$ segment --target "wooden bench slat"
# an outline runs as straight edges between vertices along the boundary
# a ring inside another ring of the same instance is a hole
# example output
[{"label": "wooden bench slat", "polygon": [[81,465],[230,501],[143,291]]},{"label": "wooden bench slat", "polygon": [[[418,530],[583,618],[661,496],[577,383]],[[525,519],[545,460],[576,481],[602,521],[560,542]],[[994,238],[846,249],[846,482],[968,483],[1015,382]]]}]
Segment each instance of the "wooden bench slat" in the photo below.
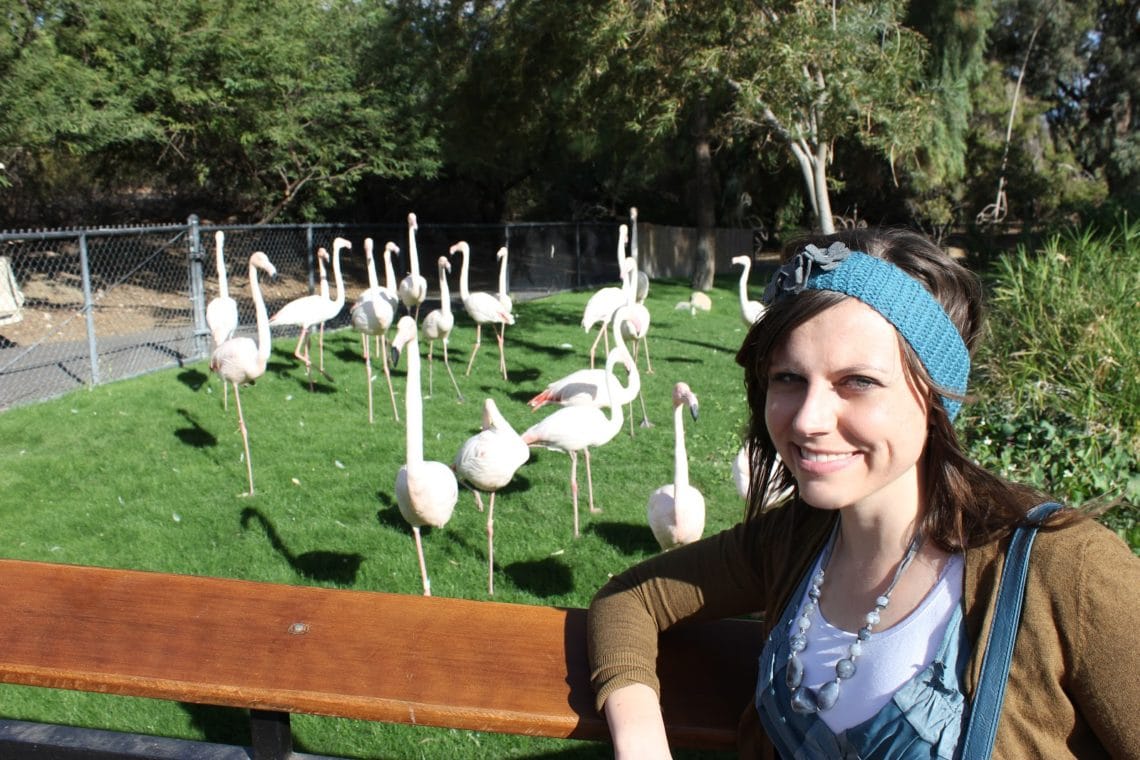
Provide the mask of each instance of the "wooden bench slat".
[{"label": "wooden bench slat", "polygon": [[[594,709],[585,653],[585,610],[283,585],[239,580],[0,560],[0,681],[227,706],[554,737],[607,739],[606,725]],[[679,746],[732,747],[740,708],[748,701],[760,645],[757,625],[745,620],[685,628],[662,638],[661,665],[663,704],[672,738]]]}]

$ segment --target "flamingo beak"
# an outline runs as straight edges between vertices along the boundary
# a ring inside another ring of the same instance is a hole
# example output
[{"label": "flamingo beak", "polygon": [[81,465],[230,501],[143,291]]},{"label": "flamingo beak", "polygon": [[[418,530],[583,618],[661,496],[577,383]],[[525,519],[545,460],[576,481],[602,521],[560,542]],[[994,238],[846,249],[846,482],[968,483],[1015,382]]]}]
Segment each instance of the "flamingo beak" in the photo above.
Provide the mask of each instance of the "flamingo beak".
[{"label": "flamingo beak", "polygon": [[692,398],[688,404],[690,413],[693,420],[696,421],[699,416],[699,404],[695,398]]},{"label": "flamingo beak", "polygon": [[394,344],[390,347],[391,365],[393,368],[397,366],[401,353],[400,348]]}]

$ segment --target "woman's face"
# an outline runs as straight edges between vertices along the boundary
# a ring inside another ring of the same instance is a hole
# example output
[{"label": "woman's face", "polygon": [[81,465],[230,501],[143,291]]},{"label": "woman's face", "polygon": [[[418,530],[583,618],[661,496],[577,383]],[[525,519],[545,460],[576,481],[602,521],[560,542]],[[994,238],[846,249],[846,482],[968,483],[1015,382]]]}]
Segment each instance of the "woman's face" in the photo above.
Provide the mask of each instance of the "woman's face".
[{"label": "woman's face", "polygon": [[927,438],[928,398],[907,373],[896,329],[873,309],[853,298],[848,298],[797,326],[771,354],[765,410],[766,424],[777,451],[798,483],[800,496],[806,503],[821,509],[839,509],[854,505],[862,509],[917,510],[921,504],[917,466]]}]

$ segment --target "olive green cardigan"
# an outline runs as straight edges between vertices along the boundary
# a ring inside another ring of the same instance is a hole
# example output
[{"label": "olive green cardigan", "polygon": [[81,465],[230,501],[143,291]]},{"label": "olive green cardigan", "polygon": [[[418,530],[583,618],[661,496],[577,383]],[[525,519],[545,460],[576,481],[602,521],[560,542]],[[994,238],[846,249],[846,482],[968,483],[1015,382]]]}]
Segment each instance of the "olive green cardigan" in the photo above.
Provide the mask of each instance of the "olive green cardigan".
[{"label": "olive green cardigan", "polygon": [[[1140,757],[1140,561],[1116,535],[1089,519],[1062,529],[1039,531],[1031,556],[1025,603],[994,751],[994,758]],[[804,507],[784,507],[688,546],[658,555],[613,578],[594,598],[589,611],[588,633],[592,675],[599,711],[610,692],[630,683],[644,683],[659,691],[655,668],[658,632],[679,623],[761,613],[774,622],[829,534],[835,514]],[[971,698],[976,688],[1007,544],[1006,540],[966,551],[963,600],[968,634],[974,645],[963,685]],[[740,756],[772,758],[776,754],[763,733],[754,706],[744,704],[739,737]]]}]

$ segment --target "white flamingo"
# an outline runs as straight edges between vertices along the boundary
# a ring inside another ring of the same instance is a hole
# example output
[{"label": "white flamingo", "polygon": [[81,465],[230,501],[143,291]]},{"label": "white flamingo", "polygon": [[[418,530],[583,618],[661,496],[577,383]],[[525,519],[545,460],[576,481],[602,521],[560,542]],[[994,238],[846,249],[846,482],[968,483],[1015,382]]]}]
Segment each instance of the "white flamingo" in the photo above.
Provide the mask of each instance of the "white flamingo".
[{"label": "white flamingo", "polygon": [[739,295],[741,319],[747,328],[751,328],[752,324],[763,314],[765,307],[760,301],[749,300],[747,296],[747,287],[752,261],[751,256],[745,255],[732,257],[732,263],[743,267],[739,283]]},{"label": "white flamingo", "polygon": [[504,328],[515,323],[514,316],[504,309],[502,304],[496,296],[490,293],[479,291],[473,293],[469,291],[468,282],[470,247],[466,241],[460,241],[451,246],[449,252],[453,255],[457,252],[462,253],[462,261],[460,277],[460,294],[464,309],[476,324],[476,339],[471,352],[465,375],[469,376],[477,352],[481,344],[481,329],[484,324],[494,325],[498,344],[500,361],[499,366],[504,380],[508,380],[505,362],[504,345]]},{"label": "white flamingo", "polygon": [[700,539],[704,529],[706,511],[704,496],[689,483],[688,467],[683,418],[683,410],[686,406],[695,421],[698,417],[698,400],[685,382],[677,382],[674,387],[672,396],[674,412],[675,446],[674,453],[674,482],[656,489],[649,497],[647,507],[648,522],[654,536],[662,549],[668,549]]},{"label": "white flamingo", "polygon": [[[751,469],[747,451],[747,445],[742,445],[733,460],[731,470],[733,481],[737,492],[741,499],[747,500],[751,481]],[[765,505],[787,497],[793,492],[791,486],[779,492],[774,492],[770,486],[764,498]],[[780,462],[779,454],[776,454],[776,463]]]},{"label": "white flamingo", "polygon": [[441,528],[450,520],[458,499],[458,487],[455,475],[449,466],[441,462],[424,460],[423,445],[423,405],[420,385],[421,361],[419,352],[416,322],[411,316],[403,316],[397,324],[397,330],[392,344],[393,364],[397,363],[400,352],[407,346],[408,363],[405,399],[406,463],[396,473],[395,487],[398,506],[403,517],[412,526],[425,596],[432,595],[424,557],[420,528],[424,525]]},{"label": "white flamingo", "polygon": [[254,487],[247,429],[240,401],[239,385],[252,383],[264,374],[270,353],[271,339],[266,309],[258,281],[257,270],[265,271],[271,277],[276,277],[276,270],[264,252],[258,251],[251,255],[249,262],[249,273],[250,287],[255,309],[257,329],[257,342],[245,336],[232,337],[217,346],[211,356],[209,366],[224,382],[233,384],[240,429],[243,441],[249,486],[249,495],[253,495]]},{"label": "white flamingo", "polygon": [[[530,399],[527,405],[534,411],[549,403],[565,406],[590,406],[598,408],[608,407],[611,403],[604,369],[597,368],[589,369],[584,368],[573,372],[548,384],[544,390]],[[624,363],[628,376],[626,386],[618,385],[617,403],[621,405],[631,404],[634,398],[640,397],[641,383],[635,360]],[[623,342],[628,315],[627,309],[621,319],[612,320],[615,346]],[[652,427],[645,416],[644,402],[642,400],[643,416],[642,427]],[[630,413],[630,431],[633,436],[632,407]]]},{"label": "white flamingo", "polygon": [[426,278],[420,274],[418,249],[416,241],[416,233],[418,229],[417,216],[413,213],[409,213],[407,218],[408,226],[408,253],[410,273],[401,280],[398,286],[398,297],[410,314],[414,313],[414,318],[418,321],[420,308],[427,296],[428,284]]},{"label": "white flamingo", "polygon": [[[335,300],[315,294],[302,297],[289,302],[269,319],[270,326],[292,325],[302,327],[293,355],[305,364],[310,388],[313,389],[309,341],[311,328],[334,318],[339,314],[343,307],[345,299],[343,281],[340,264],[340,251],[345,248],[351,248],[351,244],[347,239],[337,237],[333,243],[332,263],[337,294]],[[328,380],[333,380],[323,369],[323,342],[320,346],[321,358],[319,370]],[[305,350],[301,352],[302,343]]]},{"label": "white flamingo", "polygon": [[[521,438],[530,446],[537,446],[567,453],[571,461],[570,485],[574,509],[574,536],[579,536],[577,463],[578,452],[584,452],[587,476],[590,513],[597,513],[602,510],[595,508],[592,490],[592,476],[590,462],[590,447],[602,446],[612,440],[622,428],[621,404],[610,404],[608,415],[598,408],[586,406],[573,406],[563,407],[525,431]],[[608,394],[611,399],[618,397],[620,386],[613,370],[619,361],[633,362],[623,343],[619,343],[608,354],[605,369]],[[624,319],[623,305],[614,319]]]},{"label": "white flamingo", "polygon": [[508,292],[507,282],[508,264],[509,255],[507,246],[502,246],[497,252],[496,256],[499,262],[499,270],[498,289],[497,296],[505,312],[513,315],[513,301]]},{"label": "white flamingo", "polygon": [[507,485],[520,467],[529,460],[530,454],[528,446],[499,411],[493,399],[487,398],[484,403],[481,432],[467,439],[456,454],[453,467],[460,482],[468,485],[473,489],[479,509],[483,510],[480,492],[490,493],[487,516],[488,566],[488,593],[494,595],[493,580],[494,547],[493,542],[493,514],[496,492]]},{"label": "white flamingo", "polygon": [[649,287],[649,278],[639,267],[638,237],[637,228],[638,211],[636,207],[630,207],[630,256],[638,266],[635,269],[635,302],[644,303],[647,298]]},{"label": "white flamingo", "polygon": [[465,400],[459,388],[449,364],[448,349],[449,337],[454,327],[454,315],[451,309],[451,300],[447,277],[451,267],[447,257],[440,256],[438,261],[440,296],[440,308],[433,310],[426,315],[423,324],[424,335],[429,339],[428,359],[429,365],[429,399],[433,393],[433,350],[435,340],[442,341],[444,363],[457,394],[458,402]]},{"label": "white flamingo", "polygon": [[598,333],[590,349],[590,367],[594,368],[597,344],[601,340],[605,340],[605,351],[609,352],[607,328],[616,309],[633,301],[632,287],[629,283],[630,275],[635,264],[632,259],[620,255],[628,238],[628,228],[624,224],[619,227],[619,272],[621,279],[621,287],[607,286],[596,291],[587,301],[581,322],[584,331],[590,332],[594,325],[600,323]]},{"label": "white flamingo", "polygon": [[[228,293],[227,271],[224,256],[224,231],[215,231],[215,255],[219,294],[206,305],[206,321],[212,336],[213,344],[215,348],[233,336],[238,324],[239,319],[237,303]],[[228,385],[223,382],[224,408],[228,409]]]},{"label": "white flamingo", "polygon": [[[373,423],[373,394],[370,344],[375,341],[380,344],[377,348],[382,364],[388,387],[395,421],[400,422],[387,358],[387,333],[394,320],[398,302],[394,292],[388,288],[379,286],[375,268],[372,238],[366,238],[364,244],[369,282],[369,288],[363,291],[351,310],[351,322],[354,329],[361,333],[363,358],[365,362],[368,397],[369,421]],[[385,247],[386,273],[392,274],[390,258],[393,249],[398,250],[391,241]]]}]

